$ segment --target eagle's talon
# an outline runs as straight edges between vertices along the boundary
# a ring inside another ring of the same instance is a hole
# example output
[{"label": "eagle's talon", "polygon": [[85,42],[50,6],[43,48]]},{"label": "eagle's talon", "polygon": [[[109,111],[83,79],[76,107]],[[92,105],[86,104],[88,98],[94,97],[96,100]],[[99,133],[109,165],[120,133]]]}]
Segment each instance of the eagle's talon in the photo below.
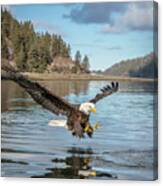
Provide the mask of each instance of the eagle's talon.
[{"label": "eagle's talon", "polygon": [[89,131],[90,127],[89,123],[87,123],[85,129],[84,127],[84,132],[88,133],[87,132]]},{"label": "eagle's talon", "polygon": [[93,126],[93,130],[96,131],[99,127],[100,129],[100,124],[98,122],[94,124],[96,125]]}]

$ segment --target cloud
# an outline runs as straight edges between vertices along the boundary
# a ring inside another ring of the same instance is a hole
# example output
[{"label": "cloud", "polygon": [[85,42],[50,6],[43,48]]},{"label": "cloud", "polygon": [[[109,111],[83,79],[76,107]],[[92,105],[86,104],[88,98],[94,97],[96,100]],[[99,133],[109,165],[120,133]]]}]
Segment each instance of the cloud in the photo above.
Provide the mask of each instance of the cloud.
[{"label": "cloud", "polygon": [[151,1],[145,1],[143,2],[120,2],[90,3],[80,4],[83,6],[72,8],[69,14],[63,15],[63,17],[69,19],[74,22],[80,24],[97,24],[102,25],[101,32],[104,33],[119,33],[127,31],[138,30],[142,31],[147,30],[152,30],[153,28],[153,2]]},{"label": "cloud", "polygon": [[104,33],[119,33],[132,30],[147,31],[148,31],[153,29],[153,6],[152,2],[143,2],[143,5],[140,1],[139,3],[130,3],[130,4],[124,14],[115,18],[112,23],[105,24],[102,28],[101,32],[102,31]]},{"label": "cloud", "polygon": [[107,23],[105,22],[111,21],[111,19],[112,13],[117,12],[124,12],[127,7],[127,3],[123,3],[119,2],[120,3],[112,2],[108,3],[104,2],[105,3],[86,3],[84,4],[78,8],[77,7],[73,8],[72,9],[69,14],[64,14],[63,17],[71,20],[76,23],[89,24],[93,23],[98,24]]}]

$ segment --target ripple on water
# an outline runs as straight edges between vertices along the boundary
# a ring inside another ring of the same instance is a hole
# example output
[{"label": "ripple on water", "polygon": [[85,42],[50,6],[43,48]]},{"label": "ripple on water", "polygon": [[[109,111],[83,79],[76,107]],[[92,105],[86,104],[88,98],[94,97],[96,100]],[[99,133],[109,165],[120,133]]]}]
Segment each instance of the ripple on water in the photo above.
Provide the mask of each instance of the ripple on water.
[{"label": "ripple on water", "polygon": [[[12,97],[8,96],[3,99],[6,103],[8,108],[4,107],[1,120],[2,122],[2,176],[39,177],[67,178],[106,179],[132,179],[153,180],[153,171],[158,169],[153,156],[157,154],[157,150],[153,151],[154,147],[153,140],[153,94],[140,92],[136,93],[120,92],[103,100],[97,104],[97,115],[91,115],[91,124],[100,121],[101,127],[97,130],[92,139],[87,138],[82,140],[72,137],[71,133],[65,129],[52,127],[48,125],[49,120],[59,118],[39,106],[25,93],[14,84],[8,83],[8,87],[16,88],[22,97],[13,93]],[[90,98],[97,93],[100,87],[107,84],[109,82],[96,82],[94,81],[89,83],[85,82],[76,84],[75,82],[64,82],[68,89],[63,89],[63,92],[58,92],[72,102],[83,102]],[[56,90],[60,90],[61,83],[52,82],[52,88]],[[125,87],[128,85],[120,85]],[[132,90],[133,84],[130,88]]]}]

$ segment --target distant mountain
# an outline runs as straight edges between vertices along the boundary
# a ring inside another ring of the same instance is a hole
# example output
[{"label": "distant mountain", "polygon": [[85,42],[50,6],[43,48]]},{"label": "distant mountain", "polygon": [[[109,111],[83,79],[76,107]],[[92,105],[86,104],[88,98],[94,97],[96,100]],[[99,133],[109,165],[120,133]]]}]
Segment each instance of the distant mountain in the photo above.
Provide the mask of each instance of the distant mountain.
[{"label": "distant mountain", "polygon": [[157,61],[158,61],[156,56],[155,56],[153,52],[143,57],[139,57],[134,59],[124,60],[118,63],[107,69],[103,72],[106,75],[116,76],[129,77],[134,77],[151,78],[157,78],[158,66]]}]

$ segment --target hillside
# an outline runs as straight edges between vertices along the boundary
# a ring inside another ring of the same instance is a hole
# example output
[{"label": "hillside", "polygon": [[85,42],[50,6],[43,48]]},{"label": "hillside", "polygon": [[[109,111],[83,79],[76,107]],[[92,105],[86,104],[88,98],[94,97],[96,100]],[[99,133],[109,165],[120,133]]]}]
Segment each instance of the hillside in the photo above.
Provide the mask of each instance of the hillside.
[{"label": "hillside", "polygon": [[151,78],[157,78],[158,74],[157,76],[157,59],[153,52],[147,55],[146,56],[133,59],[125,60],[120,62],[105,70],[104,73],[106,75],[115,76],[130,77],[134,77]]},{"label": "hillside", "polygon": [[[70,44],[65,42],[63,38],[59,35],[51,34],[47,32],[43,33],[36,33],[32,21],[25,21],[21,22],[14,18],[10,12],[5,9],[1,9],[1,52],[2,60],[8,62],[12,65],[19,70],[23,72],[37,72],[42,73],[46,71],[54,71],[62,73],[62,68],[65,73],[89,73],[89,60],[87,55],[82,58],[80,51],[77,51],[74,60],[72,60],[71,52],[71,48]],[[74,66],[73,70],[66,67],[70,65],[72,62]],[[49,68],[54,66],[56,68]]]},{"label": "hillside", "polygon": [[47,66],[47,72],[54,72],[58,73],[71,74],[71,73],[76,74],[83,74],[88,73],[90,72],[85,69],[88,69],[84,67],[83,64],[79,65],[78,65],[70,58],[63,57],[59,56],[55,57],[51,64]]}]

